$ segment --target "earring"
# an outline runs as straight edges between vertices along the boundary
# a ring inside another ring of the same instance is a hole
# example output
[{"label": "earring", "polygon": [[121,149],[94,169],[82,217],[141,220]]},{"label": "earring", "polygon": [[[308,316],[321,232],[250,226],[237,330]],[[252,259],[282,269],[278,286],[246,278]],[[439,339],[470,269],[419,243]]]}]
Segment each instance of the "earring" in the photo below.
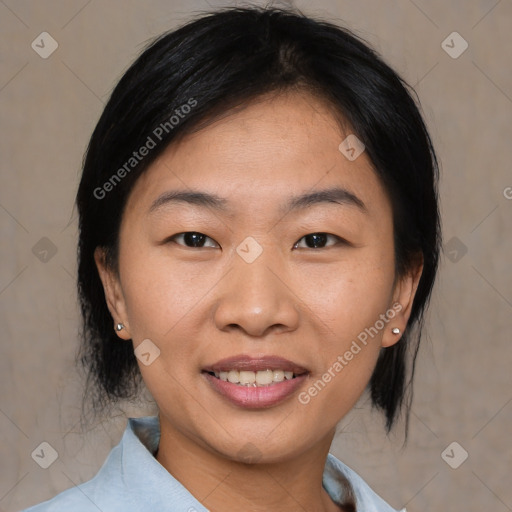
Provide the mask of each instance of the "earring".
[{"label": "earring", "polygon": [[124,327],[125,326],[121,323],[117,323],[115,328],[116,328],[117,331],[121,331]]},{"label": "earring", "polygon": [[396,327],[392,329],[392,333],[395,334],[400,334],[400,329]]}]

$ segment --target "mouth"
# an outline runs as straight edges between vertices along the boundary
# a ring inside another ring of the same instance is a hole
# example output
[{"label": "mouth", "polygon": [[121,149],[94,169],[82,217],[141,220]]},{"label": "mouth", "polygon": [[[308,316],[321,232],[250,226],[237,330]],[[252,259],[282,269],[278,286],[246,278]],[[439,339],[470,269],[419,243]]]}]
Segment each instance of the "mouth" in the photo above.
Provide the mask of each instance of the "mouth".
[{"label": "mouth", "polygon": [[293,372],[267,368],[269,369],[255,371],[234,369],[227,371],[213,372],[206,372],[210,375],[225,382],[229,382],[241,386],[262,387],[271,386],[271,385],[296,378],[303,374],[296,374]]},{"label": "mouth", "polygon": [[243,408],[265,408],[275,406],[289,397],[302,385],[309,373],[307,369],[288,360],[279,357],[269,356],[254,358],[249,356],[241,355],[222,360],[210,366],[204,368],[201,372],[214,390],[231,403]]}]

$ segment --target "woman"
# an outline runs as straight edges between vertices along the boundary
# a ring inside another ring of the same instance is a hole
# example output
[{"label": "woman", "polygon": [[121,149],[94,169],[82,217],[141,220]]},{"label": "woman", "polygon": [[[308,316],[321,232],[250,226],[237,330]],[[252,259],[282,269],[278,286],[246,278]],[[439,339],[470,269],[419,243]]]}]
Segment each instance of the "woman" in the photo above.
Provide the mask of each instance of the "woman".
[{"label": "woman", "polygon": [[84,324],[81,358],[89,371],[88,394],[93,390],[96,409],[136,394],[141,378],[158,405],[158,417],[131,418],[120,444],[114,448],[95,478],[28,511],[222,511],[226,510],[283,511],[394,511],[355,472],[328,453],[338,423],[366,390],[385,417],[388,432],[409,401],[405,384],[412,375],[425,310],[436,275],[440,242],[436,157],[420,113],[403,81],[364,43],[347,30],[288,11],[256,8],[231,8],[207,14],[152,43],[123,76],[107,104],[89,143],[77,199],[80,221],[78,285]]}]

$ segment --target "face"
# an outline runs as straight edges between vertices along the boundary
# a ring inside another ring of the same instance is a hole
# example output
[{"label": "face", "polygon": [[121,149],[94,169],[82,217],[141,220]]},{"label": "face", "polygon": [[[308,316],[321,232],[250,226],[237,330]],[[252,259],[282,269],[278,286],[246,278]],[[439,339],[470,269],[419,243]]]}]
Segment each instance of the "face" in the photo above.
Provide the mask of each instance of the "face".
[{"label": "face", "polygon": [[[262,99],[168,147],[165,153],[139,178],[129,198],[121,226],[118,277],[102,264],[101,251],[95,254],[114,321],[126,325],[120,335],[146,355],[138,361],[143,378],[159,407],[162,429],[197,446],[228,458],[244,460],[249,445],[262,461],[277,461],[292,457],[332,437],[336,424],[353,406],[370,380],[380,350],[399,341],[400,336],[392,333],[394,327],[405,329],[420,273],[397,277],[394,271],[392,206],[365,153],[351,161],[338,148],[349,132],[342,133],[328,105],[305,94],[293,93]],[[195,195],[176,197],[177,191]]]}]

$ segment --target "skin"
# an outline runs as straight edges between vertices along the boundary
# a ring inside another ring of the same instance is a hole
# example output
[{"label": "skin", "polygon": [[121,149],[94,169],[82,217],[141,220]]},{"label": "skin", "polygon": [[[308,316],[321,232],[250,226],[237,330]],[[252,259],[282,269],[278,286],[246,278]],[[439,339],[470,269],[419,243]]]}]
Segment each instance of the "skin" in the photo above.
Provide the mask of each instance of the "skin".
[{"label": "skin", "polygon": [[[160,355],[149,367],[138,362],[144,381],[160,408],[161,439],[157,460],[211,511],[222,511],[228,502],[231,509],[255,511],[340,511],[322,487],[323,468],[337,423],[352,408],[367,386],[381,348],[396,344],[401,337],[391,332],[393,326],[405,330],[422,268],[420,263],[406,276],[395,276],[392,214],[389,200],[365,152],[351,162],[337,148],[345,137],[327,104],[305,93],[291,92],[262,98],[170,146],[137,181],[129,197],[120,232],[119,275],[105,266],[101,248],[94,254],[114,323],[121,322],[126,326],[118,335],[136,347],[147,337],[160,349]],[[248,410],[235,406],[214,391],[201,373],[203,367],[237,354],[275,355],[294,361],[310,371],[307,381],[290,398],[272,408]],[[397,302],[403,309],[305,406],[297,396],[325,373],[364,329],[370,327]],[[283,216],[278,209],[292,196],[337,185],[348,190],[365,202],[366,214],[350,204],[322,203]],[[150,205],[165,191],[193,188],[227,198],[231,214],[184,203],[168,204],[149,214]],[[235,250],[248,235],[256,239],[264,252],[250,265]],[[169,237],[185,232],[197,232],[208,236],[196,247],[179,236],[169,241]],[[319,243],[302,238],[313,233],[333,234]],[[257,462],[249,464],[243,462],[247,450],[253,450]]]}]

